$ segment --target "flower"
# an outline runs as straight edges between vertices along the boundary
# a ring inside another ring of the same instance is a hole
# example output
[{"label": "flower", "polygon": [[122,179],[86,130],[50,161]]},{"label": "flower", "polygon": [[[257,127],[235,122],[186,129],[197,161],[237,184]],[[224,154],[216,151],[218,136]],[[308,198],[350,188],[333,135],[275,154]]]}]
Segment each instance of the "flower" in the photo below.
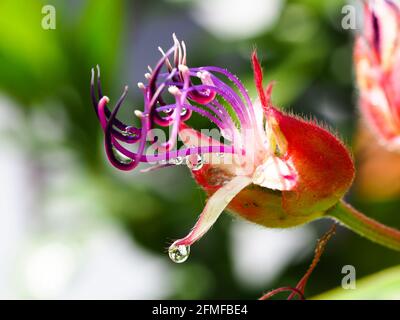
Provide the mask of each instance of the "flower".
[{"label": "flower", "polygon": [[356,37],[354,53],[355,66],[359,95],[361,112],[366,122],[378,138],[378,140],[390,150],[400,150],[400,38],[399,34],[400,30],[400,8],[393,2],[389,0],[377,0],[375,1],[366,1],[364,7],[364,25],[363,32]]},{"label": "flower", "polygon": [[[99,79],[97,97],[95,92],[94,73],[92,69],[92,100],[105,135],[105,146],[108,157],[114,166],[123,170],[132,170],[141,163],[158,162],[151,170],[186,162],[196,182],[205,190],[209,198],[196,224],[187,236],[174,242],[169,249],[170,256],[176,263],[185,261],[189,253],[190,246],[207,232],[225,208],[250,221],[269,227],[289,227],[299,225],[320,217],[340,200],[351,185],[354,174],[353,160],[344,145],[331,133],[313,121],[307,121],[279,110],[271,104],[272,83],[264,89],[262,70],[255,52],[251,55],[256,85],[259,97],[253,102],[239,79],[225,69],[213,66],[192,68],[186,65],[186,46],[174,37],[174,46],[165,53],[160,49],[163,56],[154,68],[149,68],[146,84],[138,83],[144,97],[144,111],[134,111],[141,123],[141,128],[128,126],[115,117],[126,95],[126,88],[112,112],[107,107],[109,99],[102,95]],[[225,144],[186,125],[193,112],[207,118],[218,127]],[[160,141],[159,136],[151,130],[158,126],[171,128],[168,141]],[[137,145],[135,152],[129,151],[122,143]],[[147,140],[150,147],[154,154],[149,155],[146,151]],[[176,148],[178,139],[182,140],[184,146]]]}]

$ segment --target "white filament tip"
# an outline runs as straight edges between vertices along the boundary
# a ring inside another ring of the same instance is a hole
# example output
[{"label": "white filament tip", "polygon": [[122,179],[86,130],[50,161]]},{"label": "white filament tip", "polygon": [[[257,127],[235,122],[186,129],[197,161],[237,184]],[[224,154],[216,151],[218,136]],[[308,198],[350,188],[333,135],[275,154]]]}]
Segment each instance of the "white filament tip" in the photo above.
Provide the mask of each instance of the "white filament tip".
[{"label": "white filament tip", "polygon": [[176,95],[180,93],[180,90],[175,86],[170,86],[168,89],[169,93],[173,95]]},{"label": "white filament tip", "polygon": [[139,110],[135,110],[134,113],[138,118],[142,118],[143,116],[143,112]]},{"label": "white filament tip", "polygon": [[165,53],[163,49],[159,46],[158,49],[163,56],[165,56]]},{"label": "white filament tip", "polygon": [[104,96],[100,99],[99,103],[103,100],[107,103],[111,100],[106,96]]},{"label": "white filament tip", "polygon": [[178,69],[180,72],[185,73],[189,71],[189,69],[186,65],[180,64],[179,63]]}]

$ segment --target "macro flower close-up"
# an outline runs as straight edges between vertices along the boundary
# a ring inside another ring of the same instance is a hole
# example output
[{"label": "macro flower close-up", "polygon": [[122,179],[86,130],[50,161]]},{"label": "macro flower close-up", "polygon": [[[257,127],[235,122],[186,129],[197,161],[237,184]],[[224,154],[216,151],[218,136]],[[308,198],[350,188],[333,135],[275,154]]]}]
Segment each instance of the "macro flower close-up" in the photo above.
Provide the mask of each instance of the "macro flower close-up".
[{"label": "macro flower close-up", "polygon": [[[137,128],[123,123],[115,117],[126,96],[127,88],[111,113],[108,107],[109,97],[103,96],[99,76],[97,86],[97,97],[93,68],[91,90],[95,109],[105,134],[105,148],[111,163],[120,170],[132,170],[142,162],[165,162],[149,168],[157,169],[183,163],[187,164],[195,180],[210,196],[196,224],[187,236],[174,242],[170,248],[170,257],[180,263],[187,258],[191,245],[206,233],[224,209],[228,208],[247,220],[269,227],[278,228],[292,227],[322,217],[328,209],[338,202],[351,185],[354,174],[354,167],[350,154],[338,138],[312,120],[306,121],[294,115],[285,114],[272,105],[271,99],[272,83],[264,88],[262,70],[255,51],[251,56],[258,98],[252,101],[239,79],[225,69],[213,66],[192,68],[186,65],[187,55],[185,42],[180,43],[174,34],[174,46],[166,53],[160,48],[163,56],[154,68],[149,67],[146,85],[140,82],[138,86],[143,92],[145,110],[135,110],[135,114],[140,120],[142,128]],[[219,132],[226,143],[222,143],[186,125],[193,112],[205,117],[218,127]],[[156,125],[170,127],[170,138],[163,142],[152,130]],[[138,144],[136,153],[130,151],[120,143]],[[185,145],[178,150],[174,148],[179,137]],[[215,74],[224,76],[231,86],[219,79]],[[146,153],[147,141],[151,146],[152,155]],[[174,102],[167,104],[166,94],[173,97]],[[161,72],[164,65],[167,72]]]},{"label": "macro flower close-up", "polygon": [[[148,67],[150,72],[145,74],[148,83],[137,83],[144,96],[144,110],[135,110],[134,114],[140,119],[141,129],[120,122],[116,116],[127,94],[127,86],[112,112],[108,109],[109,98],[102,94],[99,66],[97,73],[97,96],[95,85],[94,69],[92,69],[91,92],[94,107],[105,134],[105,147],[110,163],[120,170],[132,170],[142,162],[163,162],[144,170],[153,170],[184,163],[189,167],[195,180],[208,194],[209,198],[197,222],[187,236],[172,243],[169,249],[170,258],[177,263],[185,262],[190,252],[190,246],[204,235],[214,224],[225,208],[245,219],[267,227],[284,228],[296,226],[326,216],[337,219],[367,238],[400,251],[400,231],[382,225],[358,212],[341,200],[352,183],[355,169],[350,153],[339,139],[312,120],[306,121],[293,115],[283,113],[273,106],[271,99],[273,84],[264,87],[262,69],[255,50],[251,57],[258,97],[253,103],[238,77],[226,70],[215,66],[191,68],[186,65],[187,59],[186,43],[179,41],[174,33],[174,46],[165,53],[161,47],[162,57],[155,67]],[[223,143],[186,125],[193,112],[207,118],[217,126],[221,135],[227,142]],[[170,128],[168,140],[161,139],[154,130],[156,125]],[[218,78],[214,73],[223,75],[235,86],[237,91]],[[135,153],[120,144],[121,142],[138,145]],[[174,149],[179,136],[184,144],[179,150]],[[150,154],[146,153],[147,141],[151,147]],[[166,94],[172,97],[172,104],[167,102]],[[161,72],[164,65],[167,72]],[[168,58],[171,54],[173,62]]]}]

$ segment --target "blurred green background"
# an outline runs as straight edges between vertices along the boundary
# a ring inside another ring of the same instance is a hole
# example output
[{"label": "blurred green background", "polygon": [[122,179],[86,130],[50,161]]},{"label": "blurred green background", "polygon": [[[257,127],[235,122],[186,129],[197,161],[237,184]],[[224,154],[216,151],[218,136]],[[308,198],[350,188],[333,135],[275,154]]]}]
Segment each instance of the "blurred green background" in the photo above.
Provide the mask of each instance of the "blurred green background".
[{"label": "blurred green background", "polygon": [[[350,147],[358,118],[352,68],[352,31],[341,28],[343,1],[297,0],[172,0],[156,1],[86,0],[78,1],[0,0],[0,183],[0,298],[112,298],[133,299],[172,298],[177,299],[258,298],[265,291],[282,286],[294,286],[306,270],[312,258],[315,242],[330,226],[330,221],[319,221],[299,228],[287,230],[267,230],[224,214],[209,233],[193,247],[189,260],[181,265],[172,264],[165,251],[171,240],[184,236],[194,223],[204,204],[205,196],[192,180],[187,169],[182,167],[142,174],[137,170],[127,173],[118,171],[110,166],[104,154],[102,132],[91,106],[89,92],[90,69],[97,64],[101,66],[104,92],[115,102],[126,83],[131,89],[121,115],[129,122],[134,121],[132,111],[142,106],[141,95],[135,84],[142,80],[148,64],[152,65],[160,58],[156,46],[171,47],[173,31],[187,44],[189,66],[214,65],[225,67],[236,73],[254,95],[249,54],[255,46],[262,59],[267,80],[277,80],[272,100],[278,106],[321,119],[337,130]],[[399,264],[400,255],[363,239],[340,227],[307,285],[306,297],[317,295],[341,285],[343,265],[354,265],[358,279]],[[368,291],[346,290],[346,298],[400,298],[400,269],[392,269],[384,279],[389,291],[375,278],[362,282]],[[365,213],[393,226],[400,226],[399,200],[375,202],[357,197],[351,192],[348,200]],[[44,30],[41,26],[43,5],[53,5],[56,10],[56,30]],[[324,298],[344,297],[335,292],[320,296]],[[197,119],[199,125],[208,126],[207,122]]]}]

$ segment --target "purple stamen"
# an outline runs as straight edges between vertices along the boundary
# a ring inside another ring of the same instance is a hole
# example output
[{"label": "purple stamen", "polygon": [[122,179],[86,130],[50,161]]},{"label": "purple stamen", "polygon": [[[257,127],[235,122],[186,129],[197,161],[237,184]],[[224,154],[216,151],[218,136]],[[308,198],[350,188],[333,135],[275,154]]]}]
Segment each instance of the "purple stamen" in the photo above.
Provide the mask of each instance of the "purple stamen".
[{"label": "purple stamen", "polygon": [[[112,129],[113,134],[120,140],[126,143],[135,143],[139,138],[138,132],[137,128],[132,127],[125,124],[119,120],[115,118],[113,125],[117,127],[119,130]],[[96,113],[99,118],[98,105],[99,101],[103,96],[101,88],[100,79],[100,70],[97,65],[97,78],[98,98],[96,97],[94,81],[95,74],[92,68],[91,87],[91,97],[93,106]],[[110,118],[111,112],[106,105],[104,111],[106,118]]]},{"label": "purple stamen", "polygon": [[[103,96],[100,80],[100,69],[97,70],[97,97],[95,87],[94,70],[92,70],[91,89],[92,102],[105,134],[105,144],[107,155],[114,166],[122,170],[132,170],[141,162],[157,162],[206,153],[232,153],[244,154],[245,134],[245,129],[253,128],[256,122],[252,104],[247,92],[241,82],[233,75],[224,69],[216,67],[187,68],[186,63],[186,48],[174,38],[174,46],[165,53],[161,50],[163,56],[154,68],[149,68],[150,73],[145,75],[149,82],[138,86],[142,89],[144,100],[144,112],[134,111],[141,121],[141,128],[129,126],[117,119],[117,114],[127,94],[127,89],[125,89],[112,112],[108,107],[108,98]],[[205,117],[219,127],[221,131],[228,132],[233,145],[197,146],[185,147],[179,150],[172,150],[177,141],[180,124],[190,118],[193,112]],[[156,137],[152,135],[151,130],[155,125],[172,127],[169,138],[166,142],[158,142]],[[217,99],[222,99],[230,105],[235,113],[237,118],[232,117],[224,106]],[[145,154],[147,139],[155,150],[157,154],[151,155]],[[213,72],[223,75],[234,84],[235,89],[218,78]],[[138,144],[135,153],[129,150],[120,142]],[[164,97],[168,94],[174,96],[175,102],[171,104],[166,104]],[[201,84],[193,84],[192,78],[201,79]],[[169,57],[174,53],[172,66]],[[168,72],[161,72],[164,66]],[[165,164],[154,168],[165,167]],[[234,123],[239,120],[238,127]]]}]

